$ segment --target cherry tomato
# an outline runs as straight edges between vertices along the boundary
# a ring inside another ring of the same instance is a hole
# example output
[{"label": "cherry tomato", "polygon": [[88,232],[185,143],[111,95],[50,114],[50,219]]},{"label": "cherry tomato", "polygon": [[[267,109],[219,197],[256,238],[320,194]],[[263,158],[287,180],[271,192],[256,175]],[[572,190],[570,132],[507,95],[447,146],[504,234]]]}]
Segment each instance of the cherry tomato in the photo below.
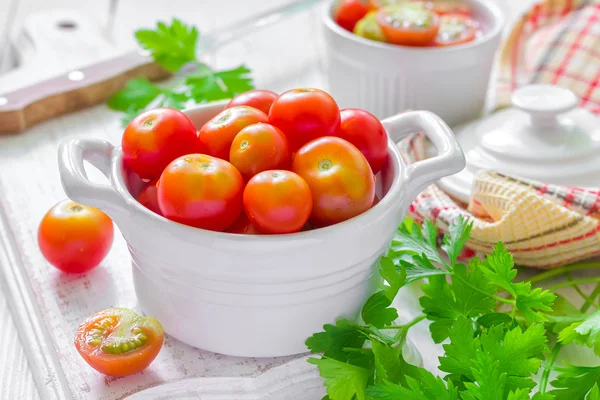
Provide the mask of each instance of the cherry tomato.
[{"label": "cherry tomato", "polygon": [[291,163],[291,157],[286,136],[277,128],[269,124],[259,123],[247,127],[241,130],[236,136],[231,146],[229,157],[230,161],[242,174],[247,181],[258,173],[266,170],[277,169],[288,169]]},{"label": "cherry tomato", "polygon": [[248,182],[243,195],[244,210],[252,222],[261,232],[273,234],[281,234],[297,232],[301,230],[310,217],[313,203],[310,189],[304,179],[292,172],[284,170],[271,170],[262,172],[256,175]]},{"label": "cherry tomato", "polygon": [[461,14],[465,16],[471,16],[472,12],[471,7],[466,3],[462,1],[458,0],[417,0],[419,2],[425,4],[425,6],[441,16],[449,14]]},{"label": "cherry tomato", "polygon": [[160,178],[158,185],[158,201],[160,209],[165,217],[174,221],[207,230],[222,231],[232,225],[241,214],[244,183],[242,176],[236,168],[228,162],[211,156],[200,154],[190,154],[177,159],[167,166]]},{"label": "cherry tomato", "polygon": [[153,318],[139,316],[131,310],[123,308],[110,308],[92,315],[81,324],[77,330],[74,341],[77,351],[91,367],[103,374],[117,377],[131,375],[142,371],[156,358],[163,344],[164,334],[161,324]]},{"label": "cherry tomato", "polygon": [[269,90],[252,90],[245,92],[238,95],[231,100],[225,108],[230,108],[243,105],[252,107],[257,109],[263,112],[268,115],[272,104],[279,95]]},{"label": "cherry tomato", "polygon": [[246,234],[250,235],[261,234],[261,233],[252,223],[246,214],[243,211],[242,213],[235,223],[225,231],[229,233],[240,234]]},{"label": "cherry tomato", "polygon": [[450,46],[467,43],[476,39],[479,27],[477,22],[470,17],[459,14],[454,14],[452,15],[446,15],[440,18],[440,28],[435,42],[436,46]]},{"label": "cherry tomato", "polygon": [[153,179],[159,176],[164,168],[172,161],[179,156],[198,151],[197,135],[195,127],[187,115],[177,110],[169,108],[158,108],[143,113],[134,118],[127,126],[122,137],[122,147],[124,163],[130,169],[144,179]]},{"label": "cherry tomato", "polygon": [[38,242],[41,252],[50,264],[65,272],[72,273],[83,273],[97,266],[107,255],[112,245],[114,234],[113,222],[108,216],[98,209],[81,205],[66,199],[51,208],[43,218],[38,229]]},{"label": "cherry tomato", "polygon": [[370,11],[355,25],[353,33],[357,35],[368,39],[382,42],[386,42],[386,38],[380,26],[377,24],[376,19],[377,11]]},{"label": "cherry tomato", "polygon": [[387,134],[383,126],[377,117],[366,111],[358,109],[345,109],[340,112],[341,118],[340,130],[334,135],[348,141],[358,148],[368,161],[374,174],[378,174],[388,157],[388,139]]},{"label": "cherry tomato", "polygon": [[305,144],[310,141],[323,136],[331,136],[338,130],[340,122],[339,108],[334,99],[327,93],[318,89],[302,88],[287,91],[278,97],[272,105],[269,116],[269,123],[283,131],[287,138],[292,152],[296,151]]},{"label": "cherry tomato", "polygon": [[313,200],[313,211],[310,219],[316,226],[327,226],[347,220],[364,212],[371,208],[375,194],[375,177],[364,155],[353,145],[348,141],[335,137],[323,137],[310,142],[301,148],[293,159],[292,170],[303,178],[311,189]]},{"label": "cherry tomato", "polygon": [[405,4],[397,6],[391,6],[380,9],[377,14],[376,19],[385,36],[390,43],[409,46],[427,46],[433,44],[439,29],[439,16],[432,11],[417,3],[412,4]]},{"label": "cherry tomato", "polygon": [[398,5],[406,3],[413,0],[368,0],[368,6],[369,10],[377,10],[381,8],[393,5]]},{"label": "cherry tomato", "polygon": [[341,27],[347,30],[352,32],[357,22],[365,16],[370,9],[360,0],[342,0],[339,5],[335,13],[334,19]]},{"label": "cherry tomato", "polygon": [[152,211],[162,216],[158,203],[157,194],[157,186],[158,178],[150,182],[146,184],[146,185],[141,192],[138,198],[139,203],[140,203],[147,208]]},{"label": "cherry tomato", "polygon": [[228,161],[230,149],[232,143],[236,135],[244,128],[250,125],[261,122],[268,122],[268,116],[260,110],[247,106],[236,106],[224,110],[205,124],[198,133],[198,137],[202,147],[202,153]]}]

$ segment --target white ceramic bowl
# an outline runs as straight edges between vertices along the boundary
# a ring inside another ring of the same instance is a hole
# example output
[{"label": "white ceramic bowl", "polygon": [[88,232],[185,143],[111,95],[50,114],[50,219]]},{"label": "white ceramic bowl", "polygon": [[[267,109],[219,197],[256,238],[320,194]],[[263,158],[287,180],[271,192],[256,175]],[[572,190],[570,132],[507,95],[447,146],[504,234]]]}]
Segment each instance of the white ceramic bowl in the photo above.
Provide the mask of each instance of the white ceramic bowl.
[{"label": "white ceramic bowl", "polygon": [[429,110],[440,116],[451,126],[479,118],[485,104],[495,53],[500,43],[504,24],[504,15],[493,0],[461,0],[469,4],[484,28],[483,36],[468,44],[442,48],[424,48],[401,46],[378,42],[360,37],[341,28],[332,18],[332,10],[338,1],[331,1],[329,7],[325,8],[322,17],[325,33],[326,53],[325,57],[329,91],[342,107],[355,107],[365,109],[382,119],[408,109]]},{"label": "white ceramic bowl", "polygon": [[[464,156],[450,129],[440,118],[429,112],[409,112],[383,121],[389,136],[389,162],[378,177],[380,195],[385,194],[380,203],[367,212],[343,223],[321,229],[289,235],[249,236],[206,231],[170,221],[150,211],[135,200],[144,183],[136,175],[124,169],[121,149],[99,139],[73,139],[62,143],[59,152],[59,167],[64,190],[73,201],[102,209],[115,221],[127,242],[131,253],[135,288],[142,310],[160,321],[168,334],[195,347],[229,355],[258,357],[291,355],[306,352],[305,339],[341,316],[354,316],[379,282],[373,264],[386,249],[413,198],[430,183],[464,169]],[[411,165],[405,165],[394,143],[407,135],[418,131],[425,131],[439,150],[437,157]],[[186,111],[198,128],[224,108],[224,102],[202,106]],[[110,185],[89,182],[85,172],[83,161],[88,160],[109,178]]]}]

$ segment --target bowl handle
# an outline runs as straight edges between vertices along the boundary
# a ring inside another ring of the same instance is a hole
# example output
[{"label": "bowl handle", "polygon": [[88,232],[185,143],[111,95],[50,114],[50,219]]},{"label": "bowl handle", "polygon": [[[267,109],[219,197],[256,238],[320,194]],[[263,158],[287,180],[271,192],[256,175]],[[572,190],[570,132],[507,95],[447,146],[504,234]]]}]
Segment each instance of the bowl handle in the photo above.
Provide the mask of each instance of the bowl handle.
[{"label": "bowl handle", "polygon": [[78,203],[100,209],[105,212],[118,224],[118,219],[126,215],[125,200],[113,185],[94,183],[88,179],[84,166],[84,160],[89,162],[94,166],[111,181],[110,173],[115,154],[115,147],[110,143],[101,139],[89,138],[78,138],[64,141],[60,144],[58,155],[59,172],[63,188],[68,197]]},{"label": "bowl handle", "polygon": [[464,155],[452,131],[444,121],[437,115],[428,111],[410,111],[385,119],[382,123],[392,141],[396,143],[410,135],[422,131],[434,144],[438,152],[437,156],[413,163],[406,168],[407,193],[410,200],[414,199],[426,188],[431,184],[442,178],[459,172],[464,169],[466,164]]}]

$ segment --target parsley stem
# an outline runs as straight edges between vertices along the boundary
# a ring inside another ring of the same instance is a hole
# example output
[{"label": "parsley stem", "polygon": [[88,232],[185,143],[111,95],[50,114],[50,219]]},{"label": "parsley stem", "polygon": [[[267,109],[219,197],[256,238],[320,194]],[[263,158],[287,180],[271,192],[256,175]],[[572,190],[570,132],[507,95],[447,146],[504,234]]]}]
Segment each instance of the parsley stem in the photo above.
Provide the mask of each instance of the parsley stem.
[{"label": "parsley stem", "polygon": [[380,328],[380,330],[402,329],[408,330],[412,327],[425,319],[426,319],[426,315],[423,314],[419,316],[408,322],[407,324],[403,325],[391,326],[387,326],[383,328]]},{"label": "parsley stem", "polygon": [[545,393],[546,391],[550,373],[557,357],[559,353],[562,348],[562,344],[558,341],[554,346],[547,363],[544,366],[544,370],[540,382],[540,393]]},{"label": "parsley stem", "polygon": [[596,269],[600,268],[600,262],[588,262],[584,263],[580,263],[563,266],[541,273],[529,279],[532,284],[540,282],[565,273],[570,272],[581,270],[592,269]]},{"label": "parsley stem", "polygon": [[600,283],[600,277],[589,277],[591,278],[587,278],[576,280],[564,282],[553,286],[548,289],[550,291],[555,291],[555,290],[567,287],[579,285],[589,283]]},{"label": "parsley stem", "polygon": [[581,312],[586,312],[589,308],[589,307],[593,305],[596,309],[600,309],[600,307],[594,302],[600,293],[600,283],[597,285],[581,308]]},{"label": "parsley stem", "polygon": [[511,299],[508,299],[493,295],[491,295],[473,285],[469,282],[463,278],[457,275],[453,274],[452,277],[453,279],[457,279],[463,283],[465,285],[475,291],[481,294],[491,298],[499,302],[507,304],[510,304],[514,306],[516,305],[516,301]]}]

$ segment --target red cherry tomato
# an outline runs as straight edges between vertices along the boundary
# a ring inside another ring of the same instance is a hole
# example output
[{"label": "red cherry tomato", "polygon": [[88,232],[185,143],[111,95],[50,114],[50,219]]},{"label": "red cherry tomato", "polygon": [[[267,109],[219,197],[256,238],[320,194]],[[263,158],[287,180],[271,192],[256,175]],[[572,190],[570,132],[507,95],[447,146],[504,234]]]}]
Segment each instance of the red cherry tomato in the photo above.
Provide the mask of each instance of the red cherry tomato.
[{"label": "red cherry tomato", "polygon": [[439,16],[435,13],[422,5],[417,3],[409,3],[396,6],[391,6],[380,9],[377,14],[376,20],[388,41],[394,44],[409,46],[427,46],[433,44],[439,29]]},{"label": "red cherry tomato", "polygon": [[157,186],[158,178],[150,182],[146,184],[146,185],[141,192],[138,198],[139,203],[140,203],[147,208],[152,211],[162,216],[158,203],[157,194]]},{"label": "red cherry tomato", "polygon": [[472,12],[471,7],[466,3],[462,1],[458,0],[416,0],[419,2],[424,4],[425,6],[441,16],[451,14],[461,14],[465,16],[471,16]]},{"label": "red cherry tomato", "polygon": [[284,170],[272,170],[262,172],[254,176],[248,183],[244,191],[243,200],[245,212],[254,225],[263,233],[280,234],[298,232],[304,227],[311,213],[313,203],[310,190],[304,179],[292,172]]},{"label": "red cherry tomato", "polygon": [[231,146],[229,157],[230,161],[242,174],[247,181],[258,173],[266,170],[277,169],[288,169],[291,163],[291,158],[287,139],[281,130],[269,124],[262,123],[258,123],[245,128],[237,134]]},{"label": "red cherry tomato", "polygon": [[279,95],[269,90],[251,90],[240,94],[234,97],[228,104],[225,108],[230,108],[243,105],[252,107],[257,109],[263,112],[268,115],[272,104]]},{"label": "red cherry tomato", "polygon": [[268,116],[260,110],[247,106],[236,106],[224,110],[205,124],[198,133],[198,137],[202,147],[202,153],[228,161],[230,149],[232,143],[236,135],[244,128],[250,125],[261,122],[265,123],[268,122]]},{"label": "red cherry tomato", "polygon": [[237,234],[244,234],[251,235],[262,234],[252,223],[246,214],[243,211],[242,213],[235,223],[228,228],[225,232]]},{"label": "red cherry tomato", "polygon": [[38,242],[41,252],[50,264],[65,272],[72,273],[83,273],[97,266],[107,255],[113,242],[114,230],[112,221],[108,216],[98,209],[81,205],[65,199],[51,208],[43,218],[38,229]]},{"label": "red cherry tomato", "polygon": [[134,118],[127,126],[122,137],[122,147],[124,163],[130,169],[144,179],[153,179],[159,176],[164,168],[172,161],[179,156],[198,151],[197,135],[195,127],[187,115],[177,110],[169,108],[158,108],[143,113]]},{"label": "red cherry tomato", "polygon": [[310,141],[323,136],[330,136],[335,134],[339,127],[340,121],[339,108],[334,99],[327,93],[318,89],[302,88],[287,91],[278,97],[272,105],[269,116],[269,123],[280,129],[286,136],[292,152],[297,150],[305,144]]},{"label": "red cherry tomato", "polygon": [[311,190],[313,198],[313,211],[310,220],[318,226],[327,226],[347,220],[364,212],[371,208],[375,194],[375,177],[364,155],[353,145],[348,141],[335,137],[323,137],[310,142],[301,148],[293,159],[292,170],[306,180]]},{"label": "red cherry tomato", "polygon": [[177,222],[204,229],[216,231],[222,231],[232,225],[240,215],[242,210],[242,197],[244,185],[243,178],[237,169],[226,161],[206,155],[198,154],[190,154],[176,159],[166,167],[158,183],[158,202],[163,215],[167,218]]},{"label": "red cherry tomato", "polygon": [[478,22],[467,16],[460,14],[452,14],[441,17],[440,22],[440,28],[435,42],[436,46],[452,46],[467,43],[476,39],[479,27]]},{"label": "red cherry tomato", "polygon": [[335,136],[337,136],[348,141],[358,148],[368,161],[374,174],[378,174],[388,157],[388,139],[387,134],[383,126],[377,117],[366,111],[358,109],[345,109],[340,112],[341,118],[340,128]]},{"label": "red cherry tomato", "polygon": [[163,329],[160,323],[152,318],[140,316],[131,310],[123,308],[110,308],[92,315],[81,324],[77,330],[74,341],[75,347],[85,361],[93,368],[103,374],[118,377],[134,374],[142,371],[155,359],[163,345],[164,337]]},{"label": "red cherry tomato", "polygon": [[335,13],[335,21],[343,28],[347,30],[352,32],[357,22],[365,16],[370,9],[360,0],[342,0],[339,5]]}]

